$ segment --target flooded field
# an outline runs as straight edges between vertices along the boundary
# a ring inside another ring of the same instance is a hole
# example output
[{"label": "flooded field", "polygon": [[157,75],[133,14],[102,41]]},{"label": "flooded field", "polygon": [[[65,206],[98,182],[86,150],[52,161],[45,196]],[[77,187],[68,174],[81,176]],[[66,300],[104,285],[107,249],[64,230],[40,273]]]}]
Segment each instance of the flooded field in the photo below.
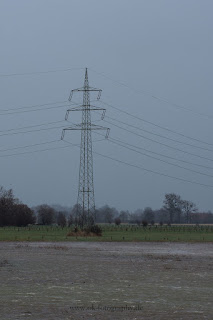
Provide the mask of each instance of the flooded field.
[{"label": "flooded field", "polygon": [[74,242],[70,243],[60,242],[55,243],[45,242],[35,243],[1,242],[0,247],[0,319],[8,320],[23,319],[41,320],[116,319],[194,319],[212,319],[213,309],[212,303],[213,289],[213,243],[147,243],[116,243]]}]

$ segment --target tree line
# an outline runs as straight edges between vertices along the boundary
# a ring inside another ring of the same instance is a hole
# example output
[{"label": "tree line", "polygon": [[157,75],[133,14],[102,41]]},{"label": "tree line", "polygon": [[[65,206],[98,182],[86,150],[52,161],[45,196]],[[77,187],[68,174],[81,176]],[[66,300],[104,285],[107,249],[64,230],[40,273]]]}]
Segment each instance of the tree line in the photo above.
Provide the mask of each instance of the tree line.
[{"label": "tree line", "polygon": [[0,187],[0,226],[25,226],[29,224],[33,224],[36,222],[36,218],[33,210],[26,205],[20,202],[19,199],[15,198],[14,194],[12,189],[6,190],[2,187]]},{"label": "tree line", "polygon": [[[141,224],[145,226],[148,224],[166,224],[191,223],[195,224],[202,223],[213,223],[213,214],[210,212],[199,212],[198,209],[194,203],[190,201],[181,199],[179,195],[172,193],[165,194],[162,208],[154,211],[151,207],[147,207],[144,209],[138,209],[133,212],[126,210],[118,211],[116,208],[106,205],[100,208],[96,209],[96,223],[114,223],[118,225],[121,223]],[[59,206],[51,206],[44,204],[37,206],[33,208],[29,208],[26,204],[21,203],[19,199],[15,198],[12,189],[6,190],[2,187],[0,187],[0,227],[7,226],[26,226],[30,224],[49,225],[55,224],[62,227],[80,224],[79,223],[78,218],[78,207],[76,204],[71,208],[67,208]]]}]

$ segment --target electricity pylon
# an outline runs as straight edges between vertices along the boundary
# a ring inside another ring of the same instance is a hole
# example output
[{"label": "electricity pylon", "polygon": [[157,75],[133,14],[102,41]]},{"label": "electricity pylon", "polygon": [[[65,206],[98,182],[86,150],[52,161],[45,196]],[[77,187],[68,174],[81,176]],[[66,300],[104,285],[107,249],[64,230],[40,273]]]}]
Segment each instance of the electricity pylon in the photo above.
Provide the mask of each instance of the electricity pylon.
[{"label": "electricity pylon", "polygon": [[68,109],[66,113],[65,120],[68,120],[69,112],[74,111],[82,111],[82,120],[81,124],[76,124],[64,129],[63,128],[61,139],[63,140],[66,130],[81,130],[80,162],[79,175],[78,197],[77,202],[76,224],[83,228],[83,226],[90,226],[94,224],[95,220],[95,199],[94,192],[93,169],[92,140],[92,130],[106,130],[106,139],[109,133],[109,128],[107,128],[93,124],[92,125],[91,118],[91,111],[98,110],[103,111],[102,116],[103,120],[106,110],[106,109],[90,105],[90,92],[98,92],[97,100],[99,100],[101,95],[102,90],[95,88],[89,86],[88,75],[87,67],[85,73],[84,86],[81,88],[72,90],[69,97],[69,101],[71,101],[73,93],[78,92],[83,92],[83,105]]}]

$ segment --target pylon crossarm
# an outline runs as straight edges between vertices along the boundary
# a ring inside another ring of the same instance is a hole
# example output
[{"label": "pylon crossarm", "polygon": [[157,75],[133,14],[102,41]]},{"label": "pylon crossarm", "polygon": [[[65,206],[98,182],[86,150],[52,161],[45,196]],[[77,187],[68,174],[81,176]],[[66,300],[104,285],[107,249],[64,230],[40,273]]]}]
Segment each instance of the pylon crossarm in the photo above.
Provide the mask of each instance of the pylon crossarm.
[{"label": "pylon crossarm", "polygon": [[62,129],[65,130],[81,130],[82,124],[73,124],[75,125]]},{"label": "pylon crossarm", "polygon": [[91,129],[94,130],[106,130],[109,128],[101,126],[100,126],[93,124],[91,124]]},{"label": "pylon crossarm", "polygon": [[[88,106],[85,107],[84,105],[79,105],[81,106],[74,107],[67,110],[67,111],[71,112],[69,111],[82,111],[83,107],[86,111],[88,108]],[[106,111],[106,109],[104,108],[99,107],[92,105],[89,106],[90,111],[96,110],[100,111],[98,110],[102,111],[102,110]]]},{"label": "pylon crossarm", "polygon": [[79,91],[77,92],[82,91],[91,91],[98,92],[102,92],[102,89],[97,88],[88,86],[86,87],[82,87],[77,89],[71,90],[74,91]]},{"label": "pylon crossarm", "polygon": [[69,101],[71,101],[74,91],[75,92],[83,91],[84,87],[80,88],[71,90],[68,100]]},{"label": "pylon crossarm", "polygon": [[99,100],[101,96],[102,90],[103,89],[93,88],[95,87],[90,87],[88,86],[87,88],[83,87],[71,90],[68,101],[71,101],[72,97],[74,92],[98,92],[97,100]]},{"label": "pylon crossarm", "polygon": [[88,131],[95,130],[107,130],[110,128],[99,126],[97,126],[93,124],[89,127],[85,127],[81,125],[83,124],[77,124],[79,125],[74,125],[63,129],[63,131],[66,130],[84,130]]},{"label": "pylon crossarm", "polygon": [[110,128],[99,126],[97,126],[93,124],[92,123],[91,127],[87,128],[82,128],[82,124],[76,124],[76,125],[69,127],[63,129],[62,131],[61,140],[63,140],[65,135],[65,131],[70,130],[81,130],[85,131],[100,130],[106,130],[106,133],[105,137],[107,140],[109,136]]},{"label": "pylon crossarm", "polygon": [[[74,107],[70,109],[69,109],[66,111],[65,120],[67,120],[69,115],[69,112],[78,111],[86,111],[88,108],[82,105],[83,106]],[[101,120],[103,120],[105,116],[106,110],[105,108],[102,108],[94,106],[91,105],[89,108],[90,111],[103,111],[101,118]]]}]

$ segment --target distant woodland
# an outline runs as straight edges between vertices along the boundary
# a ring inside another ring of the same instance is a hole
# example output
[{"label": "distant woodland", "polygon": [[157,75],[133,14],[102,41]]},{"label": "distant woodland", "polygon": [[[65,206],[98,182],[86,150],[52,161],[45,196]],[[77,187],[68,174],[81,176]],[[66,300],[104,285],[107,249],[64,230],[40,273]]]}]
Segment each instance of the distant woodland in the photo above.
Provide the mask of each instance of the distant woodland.
[{"label": "distant woodland", "polygon": [[[187,200],[183,200],[178,194],[170,193],[165,195],[161,209],[154,210],[150,207],[139,209],[133,212],[126,210],[119,211],[115,208],[106,205],[96,209],[96,223],[106,223],[110,224],[114,223],[118,225],[122,223],[136,224],[144,226],[158,224],[162,225],[179,224],[213,224],[213,214],[211,211],[205,212],[200,212],[197,207],[193,202]],[[31,224],[48,225],[58,225],[62,227],[75,225],[77,213],[77,205],[75,205],[71,208],[64,207],[59,205],[52,205],[42,204],[32,208],[29,207],[25,204],[15,197],[12,189],[6,190],[2,187],[0,187],[0,227],[9,226],[26,226]]]}]

